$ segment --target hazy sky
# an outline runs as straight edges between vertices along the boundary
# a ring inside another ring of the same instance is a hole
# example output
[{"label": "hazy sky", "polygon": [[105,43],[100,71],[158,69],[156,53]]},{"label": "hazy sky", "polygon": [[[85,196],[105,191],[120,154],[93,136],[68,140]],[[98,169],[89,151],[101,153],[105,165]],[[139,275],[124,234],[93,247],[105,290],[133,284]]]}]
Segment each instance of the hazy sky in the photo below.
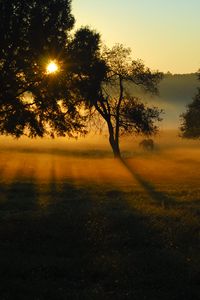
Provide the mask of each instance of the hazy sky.
[{"label": "hazy sky", "polygon": [[88,25],[101,33],[103,42],[110,46],[116,43],[121,43],[132,49],[133,58],[141,58],[147,66],[155,70],[165,71],[170,71],[173,73],[187,73],[196,72],[200,67],[200,20],[199,16],[200,8],[200,0],[125,0],[121,1],[115,0],[72,0],[72,10],[75,17],[77,26]]}]

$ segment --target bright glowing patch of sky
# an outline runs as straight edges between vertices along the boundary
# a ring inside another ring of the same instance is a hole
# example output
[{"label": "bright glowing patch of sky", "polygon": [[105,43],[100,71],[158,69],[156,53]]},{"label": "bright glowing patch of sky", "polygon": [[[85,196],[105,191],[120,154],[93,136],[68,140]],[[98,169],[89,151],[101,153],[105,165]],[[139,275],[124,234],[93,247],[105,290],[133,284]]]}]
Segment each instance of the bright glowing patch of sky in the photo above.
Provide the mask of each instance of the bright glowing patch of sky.
[{"label": "bright glowing patch of sky", "polygon": [[200,20],[199,16],[200,8],[200,0],[125,0],[121,1],[115,0],[72,0],[72,11],[76,19],[76,27],[83,25],[87,25],[101,33],[103,42],[110,46],[116,43],[121,43],[130,48],[131,46],[133,57],[142,59],[147,66],[155,70],[158,69],[165,72],[169,71],[173,73],[187,73],[196,72],[200,67]]}]

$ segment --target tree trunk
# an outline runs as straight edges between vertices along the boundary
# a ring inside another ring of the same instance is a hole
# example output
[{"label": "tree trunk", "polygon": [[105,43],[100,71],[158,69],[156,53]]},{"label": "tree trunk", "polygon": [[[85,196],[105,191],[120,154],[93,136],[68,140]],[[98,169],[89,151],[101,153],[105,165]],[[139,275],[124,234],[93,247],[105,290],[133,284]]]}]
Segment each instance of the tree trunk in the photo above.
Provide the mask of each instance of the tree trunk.
[{"label": "tree trunk", "polygon": [[107,121],[109,133],[109,141],[113,151],[115,159],[116,158],[120,158],[121,160],[121,154],[119,144],[119,140],[120,122],[119,124],[120,111],[121,103],[123,99],[123,88],[122,79],[120,75],[119,79],[120,93],[117,106],[116,108],[115,123],[115,129],[114,131],[113,125],[110,118]]},{"label": "tree trunk", "polygon": [[119,136],[117,136],[113,127],[110,117],[108,117],[107,119],[106,117],[107,127],[108,125],[109,137],[109,141],[115,158],[121,158],[121,154],[119,144]]},{"label": "tree trunk", "polygon": [[113,153],[115,158],[121,158],[121,154],[119,146],[119,143],[117,139],[117,141],[115,140],[113,135],[111,133],[109,136],[109,140]]}]

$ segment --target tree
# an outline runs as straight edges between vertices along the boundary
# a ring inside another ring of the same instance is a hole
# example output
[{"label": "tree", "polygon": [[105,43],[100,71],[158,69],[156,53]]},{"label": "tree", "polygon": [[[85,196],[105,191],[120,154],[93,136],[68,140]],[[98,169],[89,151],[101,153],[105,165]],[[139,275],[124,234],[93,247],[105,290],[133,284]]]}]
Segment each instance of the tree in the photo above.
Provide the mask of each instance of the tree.
[{"label": "tree", "polygon": [[[148,91],[153,93],[157,91],[156,86],[161,77],[160,73],[152,73],[139,61],[130,61],[130,51],[119,45],[110,50],[106,49],[101,56],[100,35],[88,28],[80,28],[73,37],[69,33],[73,26],[75,20],[71,14],[71,0],[47,0],[42,3],[38,0],[27,1],[11,0],[13,1],[0,0],[0,44],[0,134],[10,134],[18,137],[24,134],[29,136],[60,135],[72,135],[78,132],[85,133],[85,126],[86,114],[82,115],[83,104],[90,116],[95,109],[107,124],[109,135],[109,140],[115,156],[120,156],[119,141],[119,136],[124,133],[141,132],[149,135],[158,130],[153,121],[159,120],[159,111],[155,108],[148,108],[134,96],[128,95],[126,86],[129,81],[142,86]],[[45,69],[48,59],[54,59],[59,65],[59,72],[54,76],[46,73]]]},{"label": "tree", "polygon": [[[186,112],[181,115],[181,126],[180,128],[181,132],[181,136],[185,138],[197,139],[200,138],[200,88],[198,88],[198,91],[196,95],[193,99],[192,103],[190,103],[187,107],[187,108]],[[200,72],[198,75],[199,81],[200,79]]]},{"label": "tree", "polygon": [[[66,55],[66,44],[69,38],[69,32],[72,28],[75,20],[71,14],[71,0],[48,0],[44,1],[34,0],[29,1],[21,0],[0,0],[0,67],[0,134],[10,134],[18,137],[24,134],[31,136],[42,136],[48,133],[52,135],[56,133],[62,135],[83,130],[83,125],[81,122],[80,116],[74,105],[68,85],[72,79],[67,76]],[[51,59],[57,60],[61,70],[55,76],[46,74],[46,68],[47,62]]]},{"label": "tree", "polygon": [[[87,108],[89,108],[91,113],[95,110],[105,122],[107,126],[109,135],[109,141],[115,157],[121,157],[119,141],[120,136],[124,134],[144,134],[149,136],[157,132],[158,128],[154,122],[160,121],[160,113],[162,112],[155,107],[150,108],[133,95],[133,90],[128,92],[128,84],[131,83],[133,87],[140,86],[146,91],[152,93],[157,93],[157,83],[162,79],[162,74],[158,72],[152,72],[140,61],[132,61],[130,55],[130,49],[125,48],[121,45],[116,45],[111,49],[105,48],[102,54],[100,52],[99,38],[97,34],[95,43],[96,47],[93,52],[93,57],[90,56],[90,66],[85,69],[77,69],[78,76],[76,86],[79,86],[80,92],[80,99],[84,99]],[[84,57],[88,54],[81,46],[80,57]],[[88,37],[88,42],[92,39]]]}]

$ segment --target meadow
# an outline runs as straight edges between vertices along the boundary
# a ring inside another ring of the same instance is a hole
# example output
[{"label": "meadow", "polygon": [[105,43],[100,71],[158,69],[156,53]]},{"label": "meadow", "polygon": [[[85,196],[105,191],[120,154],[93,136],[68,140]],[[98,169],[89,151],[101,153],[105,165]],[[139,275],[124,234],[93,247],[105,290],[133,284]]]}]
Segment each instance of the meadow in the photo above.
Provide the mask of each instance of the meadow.
[{"label": "meadow", "polygon": [[0,235],[0,300],[32,299],[37,300],[74,300],[78,299],[85,300],[115,299],[152,300],[193,300],[200,299],[200,187],[199,183],[200,173],[200,143],[182,140],[177,137],[177,133],[171,132],[159,136],[156,140],[155,150],[150,152],[139,149],[138,144],[139,139],[128,139],[123,142],[123,161],[113,159],[112,154],[104,139],[94,138],[71,142],[47,141],[38,142],[23,140],[13,141],[5,137],[0,140]]}]

